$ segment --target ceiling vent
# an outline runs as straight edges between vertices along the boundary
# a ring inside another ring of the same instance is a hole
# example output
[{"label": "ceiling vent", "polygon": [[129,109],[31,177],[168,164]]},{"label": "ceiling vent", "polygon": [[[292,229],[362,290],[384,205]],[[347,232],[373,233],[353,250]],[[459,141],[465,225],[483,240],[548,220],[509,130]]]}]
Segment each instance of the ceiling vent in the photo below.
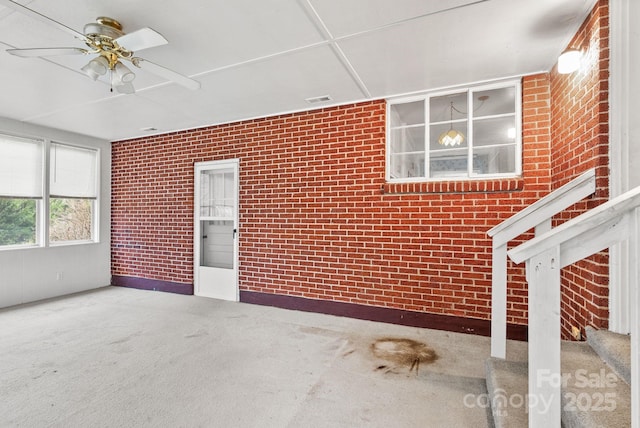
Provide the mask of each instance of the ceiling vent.
[{"label": "ceiling vent", "polygon": [[322,96],[314,97],[305,99],[306,102],[310,104],[315,104],[330,101],[333,99],[328,95],[324,95]]}]

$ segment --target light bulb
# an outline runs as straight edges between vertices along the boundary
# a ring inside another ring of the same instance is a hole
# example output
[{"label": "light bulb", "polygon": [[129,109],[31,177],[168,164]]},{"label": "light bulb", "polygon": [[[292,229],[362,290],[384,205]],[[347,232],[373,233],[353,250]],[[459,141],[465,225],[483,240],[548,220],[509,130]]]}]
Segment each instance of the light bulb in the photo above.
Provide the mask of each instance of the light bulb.
[{"label": "light bulb", "polygon": [[571,73],[575,71],[580,67],[581,57],[582,55],[580,51],[575,49],[567,49],[562,53],[558,59],[557,69],[560,74],[567,74]]}]

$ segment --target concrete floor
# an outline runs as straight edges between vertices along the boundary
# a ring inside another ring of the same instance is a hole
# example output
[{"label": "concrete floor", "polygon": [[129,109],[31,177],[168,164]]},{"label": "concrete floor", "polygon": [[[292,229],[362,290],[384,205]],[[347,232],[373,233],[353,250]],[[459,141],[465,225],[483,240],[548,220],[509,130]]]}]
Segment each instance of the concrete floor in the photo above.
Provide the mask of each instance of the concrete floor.
[{"label": "concrete floor", "polygon": [[[407,327],[188,296],[113,287],[33,304],[0,310],[0,427],[382,427],[489,427],[493,425],[486,406],[484,362],[489,355],[489,338]],[[525,358],[526,344],[509,342],[509,358]],[[422,357],[402,358],[407,349],[420,351]],[[429,347],[438,355],[434,362],[423,356],[430,353]]]}]

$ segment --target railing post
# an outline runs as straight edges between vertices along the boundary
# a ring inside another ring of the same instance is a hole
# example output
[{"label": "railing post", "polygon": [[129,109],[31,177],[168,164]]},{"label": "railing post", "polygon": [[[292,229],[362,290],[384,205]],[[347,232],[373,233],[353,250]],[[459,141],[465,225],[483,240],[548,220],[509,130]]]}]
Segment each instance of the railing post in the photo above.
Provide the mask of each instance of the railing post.
[{"label": "railing post", "polygon": [[560,427],[561,415],[561,363],[560,304],[560,247],[556,246],[550,249],[530,258],[526,263],[526,272],[528,284],[528,292],[529,342],[528,348],[529,358],[529,392],[528,396],[529,412],[529,427]]},{"label": "railing post", "polygon": [[547,218],[546,220],[541,223],[535,226],[534,236],[539,236],[551,230],[552,228],[552,222],[551,218]]},{"label": "railing post", "polygon": [[501,259],[499,255],[506,251],[508,242],[535,226],[535,236],[540,235],[551,230],[552,223],[551,219],[554,215],[595,192],[595,169],[592,168],[570,182],[557,189],[488,231],[488,235],[492,238],[492,247],[493,251],[492,260],[492,311],[491,328],[492,332],[491,345],[491,356],[501,358],[506,358],[507,277],[506,258]]},{"label": "railing post", "polygon": [[492,250],[492,294],[491,337],[491,357],[506,359],[506,337],[507,315],[507,244],[494,246]]}]

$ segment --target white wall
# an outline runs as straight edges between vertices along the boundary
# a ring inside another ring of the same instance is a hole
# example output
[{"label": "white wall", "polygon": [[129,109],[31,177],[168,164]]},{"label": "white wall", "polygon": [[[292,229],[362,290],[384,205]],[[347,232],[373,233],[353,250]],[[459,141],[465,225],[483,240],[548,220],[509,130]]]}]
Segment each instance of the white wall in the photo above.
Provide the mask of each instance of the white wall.
[{"label": "white wall", "polygon": [[0,250],[0,307],[4,307],[106,286],[110,283],[110,202],[111,149],[108,141],[48,128],[39,127],[0,117],[0,132],[21,136],[47,138],[55,141],[87,146],[101,148],[100,230],[98,243],[42,248],[27,248],[16,250]]}]

